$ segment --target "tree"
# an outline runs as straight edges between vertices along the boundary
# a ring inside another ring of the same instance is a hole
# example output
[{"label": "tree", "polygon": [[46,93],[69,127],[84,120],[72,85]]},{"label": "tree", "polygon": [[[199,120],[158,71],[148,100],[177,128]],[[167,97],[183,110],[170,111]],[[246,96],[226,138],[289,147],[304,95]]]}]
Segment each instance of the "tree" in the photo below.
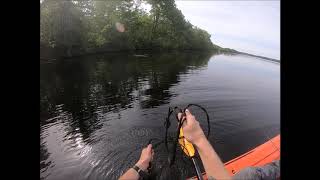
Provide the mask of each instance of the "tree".
[{"label": "tree", "polygon": [[82,26],[82,12],[77,8],[73,2],[69,1],[61,1],[47,0],[42,2],[41,9],[40,30],[40,41],[47,44],[51,47],[61,47],[66,49],[66,54],[71,56],[72,48],[76,47],[80,48],[82,44],[82,35],[81,31],[83,27]]},{"label": "tree", "polygon": [[[118,50],[135,50],[139,49],[162,50],[200,50],[204,51],[221,49],[220,47],[213,44],[210,39],[210,34],[186,21],[183,14],[176,6],[174,0],[146,0],[140,1],[134,0],[112,1],[94,1],[90,0],[84,1],[67,1],[45,0],[40,5],[41,14],[40,29],[40,39],[41,43],[53,48],[58,47],[65,50],[65,54],[71,56],[75,49],[79,50],[83,53],[99,50],[109,51]],[[141,8],[141,3],[149,4],[151,7],[150,13],[145,11]]]}]

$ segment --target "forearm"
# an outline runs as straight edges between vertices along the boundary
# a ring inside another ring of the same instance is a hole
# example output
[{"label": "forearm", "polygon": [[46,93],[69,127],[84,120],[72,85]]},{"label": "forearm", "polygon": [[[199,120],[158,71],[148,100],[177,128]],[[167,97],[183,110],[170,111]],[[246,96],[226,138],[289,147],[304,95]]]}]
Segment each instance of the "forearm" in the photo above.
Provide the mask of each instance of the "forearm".
[{"label": "forearm", "polygon": [[139,178],[139,174],[132,168],[130,168],[127,172],[120,177],[119,180],[138,180]]},{"label": "forearm", "polygon": [[227,180],[231,179],[230,175],[229,175],[220,159],[209,142],[205,137],[195,144],[195,145],[200,156],[206,172],[208,179],[211,180],[210,177],[210,176],[218,180]]}]

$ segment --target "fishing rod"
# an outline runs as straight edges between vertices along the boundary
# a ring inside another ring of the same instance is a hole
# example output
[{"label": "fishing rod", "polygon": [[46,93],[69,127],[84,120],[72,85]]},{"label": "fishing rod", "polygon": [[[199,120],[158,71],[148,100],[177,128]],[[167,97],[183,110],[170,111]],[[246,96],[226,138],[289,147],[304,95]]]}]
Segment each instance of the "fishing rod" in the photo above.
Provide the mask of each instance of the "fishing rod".
[{"label": "fishing rod", "polygon": [[[207,137],[207,139],[210,134],[210,125],[209,116],[206,110],[202,106],[195,104],[188,104],[183,110],[177,107],[171,108],[169,106],[168,115],[165,122],[166,131],[165,134],[165,142],[166,148],[170,156],[170,152],[168,146],[168,130],[171,124],[170,121],[170,117],[174,112],[175,114],[176,119],[178,122],[178,126],[176,134],[176,138],[173,145],[172,156],[172,157],[168,156],[168,161],[170,166],[174,164],[175,159],[176,149],[178,143],[186,156],[191,160],[195,169],[197,177],[199,180],[203,180],[202,174],[198,163],[195,157],[195,149],[192,143],[189,142],[184,136],[183,130],[182,127],[183,124],[186,119],[186,115],[185,113],[186,109],[192,106],[195,106],[201,109],[206,115],[207,124],[208,128],[208,132],[206,136]],[[180,113],[182,114],[179,118],[178,114]]]},{"label": "fishing rod", "polygon": [[196,171],[197,177],[199,180],[203,180],[202,174],[199,166],[196,159],[195,158],[195,149],[192,143],[191,143],[186,139],[185,139],[183,134],[183,130],[184,129],[180,128],[179,141],[180,146],[185,154],[192,160],[194,167]]},{"label": "fishing rod", "polygon": [[[193,106],[200,108],[206,115],[207,126],[208,130],[205,136],[208,138],[210,134],[210,123],[209,116],[205,108],[197,104],[189,104],[184,108],[182,109],[178,107],[173,107],[175,108],[169,107],[168,109],[168,113],[164,123],[165,129],[165,136],[164,140],[159,140],[161,139],[155,138],[149,139],[148,143],[145,145],[153,143],[152,144],[154,149],[155,148],[162,143],[164,143],[168,154],[168,163],[170,167],[174,164],[175,161],[177,145],[179,144],[179,145],[186,156],[191,160],[195,170],[197,178],[200,180],[203,180],[203,178],[199,165],[195,156],[196,152],[196,151],[192,143],[187,140],[184,136],[182,126],[185,120],[186,120],[186,117],[185,110]],[[171,125],[170,116],[175,115],[176,121],[177,123],[178,121],[177,129],[175,133],[175,137],[170,137],[168,134],[168,130]],[[168,147],[168,142],[173,143],[173,147],[170,151],[169,145]],[[150,162],[148,170],[150,172],[152,165]],[[183,114],[181,115],[183,116],[178,116],[179,113]],[[152,141],[159,141],[156,143]]]},{"label": "fishing rod", "polygon": [[[185,107],[186,108],[181,109],[178,107],[169,107],[167,116],[164,123],[165,129],[165,137],[163,140],[154,138],[155,139],[150,139],[148,144],[149,144],[154,140],[160,140],[156,143],[152,143],[153,147],[154,148],[163,143],[165,143],[165,147],[167,151],[168,155],[168,164],[169,164],[168,168],[171,169],[173,168],[171,167],[175,162],[176,152],[178,143],[184,154],[188,157],[189,160],[191,160],[196,173],[196,176],[198,180],[203,180],[203,177],[198,163],[195,155],[197,150],[193,147],[195,146],[185,138],[182,126],[184,122],[185,120],[186,122],[186,115],[185,110],[192,106],[195,106],[199,108],[206,114],[207,126],[207,133],[204,133],[208,140],[208,138],[210,134],[210,123],[209,116],[206,110],[206,109],[199,105],[195,104],[190,104]],[[174,121],[178,123],[176,131],[172,132],[175,134],[173,136],[169,136],[168,130],[171,125],[170,117],[172,117],[172,115],[175,115],[176,121]],[[267,138],[269,142],[270,140],[275,149],[280,152],[280,150],[271,140],[271,138],[266,135],[265,135]],[[168,144],[169,142],[173,144],[172,148],[169,148]],[[178,116],[179,113],[181,113],[181,116]]]}]

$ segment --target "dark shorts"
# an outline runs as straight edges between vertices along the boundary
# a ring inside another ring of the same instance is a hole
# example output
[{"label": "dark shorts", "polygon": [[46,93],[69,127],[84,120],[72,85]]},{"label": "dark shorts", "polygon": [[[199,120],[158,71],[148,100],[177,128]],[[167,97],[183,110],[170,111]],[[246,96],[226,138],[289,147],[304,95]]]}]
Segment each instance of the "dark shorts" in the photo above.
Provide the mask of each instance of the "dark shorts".
[{"label": "dark shorts", "polygon": [[280,178],[280,160],[277,160],[265,165],[266,166],[258,167],[249,167],[242,170],[233,176],[233,179],[236,180],[275,180]]}]

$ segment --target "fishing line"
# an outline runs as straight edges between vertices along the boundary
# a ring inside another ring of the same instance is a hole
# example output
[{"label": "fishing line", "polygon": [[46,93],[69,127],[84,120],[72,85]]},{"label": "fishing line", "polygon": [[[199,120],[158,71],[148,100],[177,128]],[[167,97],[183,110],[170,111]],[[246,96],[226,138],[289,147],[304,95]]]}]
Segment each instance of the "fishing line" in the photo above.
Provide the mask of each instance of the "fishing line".
[{"label": "fishing line", "polygon": [[[158,138],[154,138],[150,139],[146,145],[151,144],[154,149],[158,146],[163,143],[165,144],[165,148],[168,154],[168,163],[170,168],[175,162],[176,156],[176,151],[179,138],[180,131],[180,129],[186,119],[187,118],[182,118],[186,116],[185,111],[187,109],[194,106],[199,108],[204,112],[206,116],[207,126],[208,130],[206,134],[205,133],[206,138],[208,138],[210,134],[211,127],[210,126],[210,119],[208,113],[205,108],[197,104],[189,104],[184,108],[182,109],[176,106],[177,107],[169,107],[168,110],[167,117],[166,117],[164,122],[165,134],[164,139],[162,140]],[[177,123],[178,121],[176,132],[174,132],[174,137],[169,136],[168,131],[172,124],[171,119],[171,117],[174,115]],[[173,143],[173,147],[171,150],[169,147],[168,143]],[[180,144],[180,146],[182,149],[182,154],[185,148],[185,146]],[[188,154],[189,154],[188,160],[192,161],[192,157],[191,159],[189,152]],[[182,116],[178,117],[178,113],[182,113]],[[152,164],[149,165],[152,166]]]},{"label": "fishing line", "polygon": [[267,136],[269,135],[263,131],[262,131],[264,135],[266,138],[267,139],[269,140],[266,142],[271,142],[271,143],[275,149],[279,152],[280,152],[279,148],[276,146],[270,137],[271,136]]},{"label": "fishing line", "polygon": [[[185,120],[185,119],[182,118],[185,116],[185,110],[193,106],[200,108],[205,114],[206,116],[207,125],[208,129],[207,134],[205,134],[207,138],[209,137],[211,128],[210,125],[210,119],[206,109],[201,106],[197,104],[188,104],[183,110],[177,107],[172,108],[170,107],[169,106],[168,115],[164,124],[166,129],[165,134],[165,146],[168,153],[169,153],[168,160],[170,166],[174,164],[176,155],[176,149],[179,137],[180,129]],[[171,124],[170,120],[170,116],[174,115],[173,114],[174,112],[175,117],[178,122],[178,127],[176,131],[176,134],[174,142],[172,151],[171,152],[168,146],[168,130]],[[178,113],[182,113],[184,115],[182,115],[179,120]]]}]

